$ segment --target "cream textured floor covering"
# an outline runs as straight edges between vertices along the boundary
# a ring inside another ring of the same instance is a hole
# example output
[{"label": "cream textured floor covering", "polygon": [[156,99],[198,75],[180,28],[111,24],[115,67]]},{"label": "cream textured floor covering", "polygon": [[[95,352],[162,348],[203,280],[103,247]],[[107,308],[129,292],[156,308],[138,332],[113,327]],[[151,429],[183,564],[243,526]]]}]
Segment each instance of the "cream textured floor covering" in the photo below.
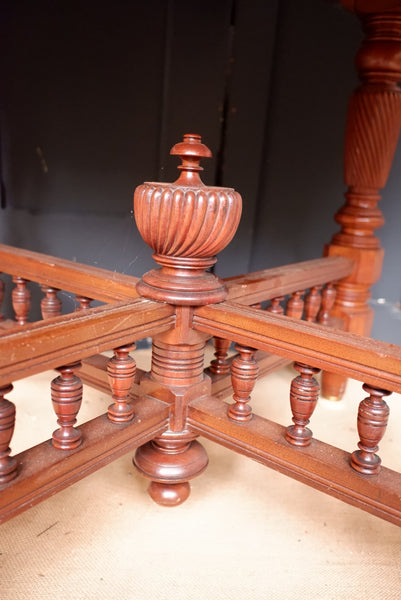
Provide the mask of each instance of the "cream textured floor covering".
[{"label": "cream textured floor covering", "polygon": [[[206,472],[192,483],[192,494],[186,503],[176,508],[161,508],[151,502],[146,493],[147,482],[135,472],[129,455],[124,457],[0,527],[0,596],[2,600],[88,599],[127,600],[270,599],[381,600],[401,598],[401,529],[325,495],[205,440],[211,463]],[[56,423],[49,401],[49,380],[54,374],[47,373],[16,384],[14,392],[8,396],[18,404],[18,422],[12,447],[15,452],[49,437]],[[350,451],[356,448],[356,416],[358,403],[365,395],[359,383],[350,381],[345,401],[338,403],[320,400],[311,424],[315,437],[340,446]],[[258,382],[252,401],[254,411],[284,424],[290,424],[288,395],[289,383],[294,373],[290,367]],[[400,396],[392,395],[388,400],[391,410],[389,426],[380,451],[384,465],[401,470],[401,442],[398,434],[401,417]],[[81,422],[105,410],[109,398],[87,388],[80,416]]]}]

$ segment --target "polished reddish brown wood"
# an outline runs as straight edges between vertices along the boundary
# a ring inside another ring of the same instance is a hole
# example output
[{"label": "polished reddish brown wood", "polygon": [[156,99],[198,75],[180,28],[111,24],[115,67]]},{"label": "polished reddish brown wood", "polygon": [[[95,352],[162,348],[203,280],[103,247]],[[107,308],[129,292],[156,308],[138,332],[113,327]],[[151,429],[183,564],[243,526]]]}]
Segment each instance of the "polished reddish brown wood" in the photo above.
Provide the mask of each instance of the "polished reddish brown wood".
[{"label": "polished reddish brown wood", "polygon": [[272,298],[270,303],[268,307],[266,309],[267,311],[273,314],[284,314],[284,309],[281,304],[281,303],[284,299],[283,295],[278,297]]},{"label": "polished reddish brown wood", "polygon": [[318,322],[323,325],[329,325],[331,321],[333,307],[335,302],[336,294],[336,289],[333,283],[328,283],[323,289],[321,295],[321,307],[318,316]]},{"label": "polished reddish brown wood", "polygon": [[28,315],[30,310],[31,302],[31,294],[29,288],[27,287],[28,281],[22,277],[15,277],[12,281],[16,284],[12,292],[12,303],[16,318],[19,325],[25,325],[28,321]]},{"label": "polished reddish brown wood", "polygon": [[370,395],[360,403],[358,413],[358,430],[360,441],[358,444],[359,450],[353,453],[351,459],[351,464],[354,469],[359,472],[368,475],[375,474],[380,471],[381,459],[376,453],[378,449],[378,444],[384,435],[386,430],[390,410],[387,404],[383,399],[383,396],[390,395],[391,392],[380,389],[374,388],[365,384],[363,388]]},{"label": "polished reddish brown wood", "polygon": [[227,374],[230,370],[230,365],[227,360],[229,347],[230,347],[230,341],[218,337],[214,337],[213,340],[214,341],[215,353],[214,354],[216,358],[211,361],[210,366],[210,372],[217,375]]},{"label": "polished reddish brown wood", "polygon": [[[378,206],[380,198],[379,190],[385,187],[398,141],[401,124],[401,89],[399,85],[401,78],[401,8],[397,1],[387,1],[384,8],[382,0],[344,0],[344,5],[355,12],[362,22],[365,38],[356,58],[356,66],[362,83],[352,95],[349,106],[346,132],[344,170],[345,182],[348,187],[345,203],[335,217],[341,228],[326,249],[326,255],[348,257],[354,261],[354,269],[350,275],[339,282],[337,289],[337,296],[333,314],[342,319],[346,330],[363,335],[369,335],[374,313],[367,303],[370,296],[370,288],[380,277],[384,253],[375,232],[384,222],[382,213]],[[341,398],[345,387],[345,378],[327,373],[323,379],[323,393],[326,397]]]},{"label": "polished reddish brown wood", "polygon": [[76,374],[81,365],[80,362],[58,368],[60,375],[51,382],[51,396],[54,410],[58,418],[57,421],[60,426],[60,428],[53,432],[52,441],[55,448],[62,450],[73,450],[81,444],[82,440],[82,434],[80,430],[74,427],[77,420],[76,418],[82,403],[83,386],[81,380]]},{"label": "polished reddish brown wood", "polygon": [[180,177],[174,184],[160,183],[145,183],[136,189],[134,199],[134,214],[139,231],[145,241],[154,251],[154,259],[162,268],[147,272],[138,284],[137,289],[142,296],[179,305],[200,305],[221,301],[226,297],[227,291],[223,283],[212,273],[208,271],[216,262],[215,255],[227,246],[235,234],[241,216],[242,204],[241,196],[231,188],[217,188],[204,186],[198,173],[204,169],[200,165],[201,158],[212,157],[211,150],[202,144],[200,135],[186,134],[181,143],[176,144],[171,150],[171,154],[179,156],[182,160]]},{"label": "polished reddish brown wood", "polygon": [[286,438],[288,442],[296,446],[300,446],[304,447],[310,445],[312,438],[312,432],[307,426],[309,423],[319,397],[320,387],[314,376],[320,370],[300,363],[294,363],[294,368],[301,374],[292,380],[290,392],[290,402],[294,425],[287,427],[286,434]]},{"label": "polished reddish brown wood", "polygon": [[321,304],[320,287],[314,285],[306,295],[304,307],[305,313],[305,320],[312,322],[316,321],[320,308]]},{"label": "polished reddish brown wood", "polygon": [[[135,447],[134,465],[150,480],[149,493],[157,503],[172,507],[188,499],[191,480],[205,471],[209,457],[197,438],[201,434],[251,458],[394,523],[401,525],[400,487],[401,475],[380,466],[377,449],[389,415],[383,397],[391,391],[401,392],[401,348],[330,327],[339,320],[331,315],[336,289],[355,273],[354,255],[334,256],[222,280],[207,270],[215,263],[215,255],[230,241],[238,224],[242,201],[234,189],[205,187],[199,178],[200,160],[211,154],[198,135],[189,134],[171,151],[182,158],[181,177],[173,184],[146,183],[135,192],[135,217],[145,241],[152,247],[159,267],[145,274],[141,280],[6,247],[0,247],[0,268],[23,280],[32,280],[46,287],[44,321],[3,330],[0,339],[0,383],[3,387],[0,405],[0,476],[3,482],[0,497],[0,518],[7,519]],[[359,449],[352,455],[313,438],[308,426],[320,390],[314,376],[321,369],[363,381],[370,396],[362,402],[358,413]],[[54,367],[61,373],[52,383],[52,397],[60,426],[52,439],[11,459],[9,450],[16,410],[4,396],[11,388],[9,382]],[[253,414],[248,402],[259,370],[262,375],[292,360],[300,375],[293,380],[289,391],[294,424],[286,428]],[[82,380],[113,396],[107,413],[77,428],[75,424],[82,396],[82,384],[75,372],[82,362]],[[152,337],[152,359],[150,372],[138,370],[129,354],[135,340]],[[82,297],[81,310],[68,315],[57,315],[56,288]],[[204,369],[205,348],[211,336],[216,339],[216,357],[209,369]],[[237,356],[228,358],[229,339],[236,343]],[[89,298],[112,304],[90,309]],[[227,405],[220,400],[234,391],[234,404]],[[114,349],[112,359],[96,354]],[[304,307],[302,290],[309,290]],[[260,310],[269,300],[271,309]],[[285,315],[284,297],[288,298]],[[138,292],[146,298],[136,298]]]},{"label": "polished reddish brown wood", "polygon": [[292,294],[287,303],[286,312],[287,316],[294,318],[298,318],[298,319],[302,318],[304,308],[303,291],[296,291],[292,293]]},{"label": "polished reddish brown wood", "polygon": [[15,417],[16,413],[14,404],[5,398],[4,396],[12,391],[13,387],[12,385],[7,385],[0,387],[0,486],[12,480],[17,474],[17,463],[16,459],[10,456],[10,445],[15,425]]},{"label": "polished reddish brown wood", "polygon": [[85,296],[77,295],[76,298],[78,305],[76,309],[76,311],[84,310],[88,310],[90,308],[90,304],[92,300],[92,299]]},{"label": "polished reddish brown wood", "polygon": [[46,296],[41,300],[41,311],[43,319],[47,319],[61,315],[62,305],[61,301],[57,295],[58,289],[48,286],[42,286],[42,289]]},{"label": "polished reddish brown wood", "polygon": [[135,345],[122,346],[114,350],[114,356],[108,361],[107,366],[108,377],[114,403],[108,407],[108,415],[110,420],[117,423],[126,422],[131,421],[134,415],[134,410],[130,402],[130,398],[129,393],[135,377],[136,365],[135,360],[128,354],[135,349]]},{"label": "polished reddish brown wood", "polygon": [[234,404],[231,404],[228,410],[228,416],[232,419],[240,422],[247,421],[252,418],[252,410],[249,404],[251,398],[251,394],[256,382],[259,370],[258,365],[254,357],[256,350],[252,348],[246,347],[236,344],[235,349],[239,352],[232,362],[231,371],[231,381],[234,392],[233,396]]}]

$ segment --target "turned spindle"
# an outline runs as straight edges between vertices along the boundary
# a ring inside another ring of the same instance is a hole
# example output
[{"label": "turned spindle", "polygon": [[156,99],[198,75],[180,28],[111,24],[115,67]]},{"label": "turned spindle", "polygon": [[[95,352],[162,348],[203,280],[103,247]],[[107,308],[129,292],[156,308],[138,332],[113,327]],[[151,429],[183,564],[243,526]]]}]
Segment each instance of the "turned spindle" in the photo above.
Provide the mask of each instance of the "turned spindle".
[{"label": "turned spindle", "polygon": [[290,317],[300,319],[302,318],[304,307],[304,302],[302,297],[305,291],[296,291],[292,293],[292,294],[287,303],[286,314]]},{"label": "turned spindle", "polygon": [[254,349],[236,344],[235,347],[239,354],[233,359],[231,370],[231,379],[234,392],[233,397],[235,403],[229,406],[228,415],[231,419],[239,422],[248,421],[252,416],[252,410],[248,403],[250,400],[250,395],[255,385],[259,369],[257,362],[254,357],[256,350]]},{"label": "turned spindle", "polygon": [[330,316],[335,302],[336,296],[336,290],[334,284],[328,283],[323,289],[321,295],[321,307],[318,315],[318,319],[319,324],[326,325],[330,324]]},{"label": "turned spindle", "polygon": [[90,308],[90,304],[92,301],[92,299],[85,296],[76,295],[76,299],[78,303],[78,305],[76,309],[76,312],[82,310],[87,310]]},{"label": "turned spindle", "polygon": [[281,305],[280,302],[284,300],[284,296],[280,296],[275,298],[271,299],[270,304],[266,309],[266,311],[271,313],[274,314],[284,314],[284,309]]},{"label": "turned spindle", "polygon": [[294,363],[294,368],[301,374],[292,380],[290,391],[290,397],[291,409],[293,416],[292,420],[294,424],[286,428],[286,437],[288,442],[296,446],[307,446],[311,443],[313,432],[307,427],[316,405],[319,395],[319,385],[314,376],[320,370],[300,363]]},{"label": "turned spindle", "polygon": [[368,475],[375,474],[380,471],[381,459],[376,453],[378,449],[378,444],[383,437],[387,426],[389,414],[389,408],[383,397],[391,394],[391,392],[380,389],[374,388],[364,383],[363,389],[370,395],[359,404],[357,425],[360,441],[358,444],[359,450],[352,453],[351,460],[351,466],[358,472]]},{"label": "turned spindle", "polygon": [[58,368],[56,370],[61,374],[51,382],[51,394],[53,407],[58,418],[57,422],[61,427],[52,433],[52,442],[55,447],[62,450],[71,450],[78,447],[81,443],[82,437],[80,430],[74,427],[76,423],[76,417],[79,411],[81,405],[83,388],[81,380],[75,373],[81,366],[80,362]]},{"label": "turned spindle", "polygon": [[15,416],[16,414],[15,405],[4,397],[5,395],[12,391],[13,386],[10,384],[0,387],[0,486],[9,482],[17,475],[17,462],[15,458],[10,456],[10,444],[14,430],[15,424]]},{"label": "turned spindle", "polygon": [[215,351],[214,355],[216,358],[210,362],[210,369],[211,373],[218,375],[225,374],[230,370],[230,366],[227,360],[228,352],[231,342],[222,338],[214,337],[213,340]]},{"label": "turned spindle", "polygon": [[305,302],[304,306],[305,310],[305,320],[311,322],[315,322],[320,308],[321,303],[320,286],[313,286],[307,294],[305,298]]},{"label": "turned spindle", "polygon": [[62,315],[61,314],[62,304],[60,300],[57,296],[58,289],[46,285],[42,286],[42,290],[45,294],[45,296],[41,301],[41,308],[42,318],[45,320]]},{"label": "turned spindle", "polygon": [[13,309],[15,313],[16,319],[19,325],[25,325],[28,321],[28,316],[30,308],[31,300],[31,295],[30,291],[27,286],[28,281],[21,277],[14,277],[13,281],[16,285],[12,292],[12,303]]},{"label": "turned spindle", "polygon": [[121,423],[130,421],[134,416],[134,410],[130,402],[129,393],[134,379],[136,368],[135,360],[128,354],[135,349],[135,344],[122,346],[114,350],[114,356],[108,361],[107,366],[108,379],[112,392],[114,403],[110,404],[108,408],[108,418],[115,423]]}]

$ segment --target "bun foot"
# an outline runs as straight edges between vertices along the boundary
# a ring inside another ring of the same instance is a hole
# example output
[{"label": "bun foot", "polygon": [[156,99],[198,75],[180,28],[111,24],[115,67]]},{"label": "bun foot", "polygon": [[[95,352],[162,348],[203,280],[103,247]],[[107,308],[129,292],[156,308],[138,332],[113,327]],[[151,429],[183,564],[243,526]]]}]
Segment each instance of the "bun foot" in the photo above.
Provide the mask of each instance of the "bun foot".
[{"label": "bun foot", "polygon": [[162,506],[170,507],[182,504],[190,495],[190,484],[187,482],[173,484],[163,483],[152,481],[148,489],[149,494],[153,500],[153,501]]}]

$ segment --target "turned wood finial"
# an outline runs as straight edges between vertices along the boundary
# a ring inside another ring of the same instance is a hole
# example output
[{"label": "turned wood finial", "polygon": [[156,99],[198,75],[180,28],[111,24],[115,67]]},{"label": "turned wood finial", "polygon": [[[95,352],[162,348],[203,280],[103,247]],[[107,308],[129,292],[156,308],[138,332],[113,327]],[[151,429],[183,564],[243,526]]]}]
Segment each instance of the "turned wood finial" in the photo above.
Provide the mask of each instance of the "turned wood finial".
[{"label": "turned wood finial", "polygon": [[212,156],[211,151],[202,143],[199,135],[187,134],[180,143],[172,147],[171,154],[181,157],[182,163],[178,168],[181,172],[180,177],[173,183],[146,182],[137,188],[134,195],[134,211],[137,227],[144,240],[154,251],[153,259],[162,267],[145,274],[137,287],[139,293],[145,297],[178,305],[189,305],[196,306],[223,301],[228,293],[223,282],[207,270],[216,263],[216,254],[225,248],[234,236],[240,220],[242,205],[241,196],[231,188],[205,186],[199,176],[201,159]]},{"label": "turned wood finial", "polygon": [[177,167],[181,172],[180,176],[176,182],[176,184],[189,186],[190,185],[203,185],[198,172],[204,170],[200,165],[201,158],[211,158],[212,154],[209,148],[201,142],[201,136],[196,134],[185,134],[183,137],[183,141],[174,145],[170,151],[170,154],[179,156],[183,163]]}]

